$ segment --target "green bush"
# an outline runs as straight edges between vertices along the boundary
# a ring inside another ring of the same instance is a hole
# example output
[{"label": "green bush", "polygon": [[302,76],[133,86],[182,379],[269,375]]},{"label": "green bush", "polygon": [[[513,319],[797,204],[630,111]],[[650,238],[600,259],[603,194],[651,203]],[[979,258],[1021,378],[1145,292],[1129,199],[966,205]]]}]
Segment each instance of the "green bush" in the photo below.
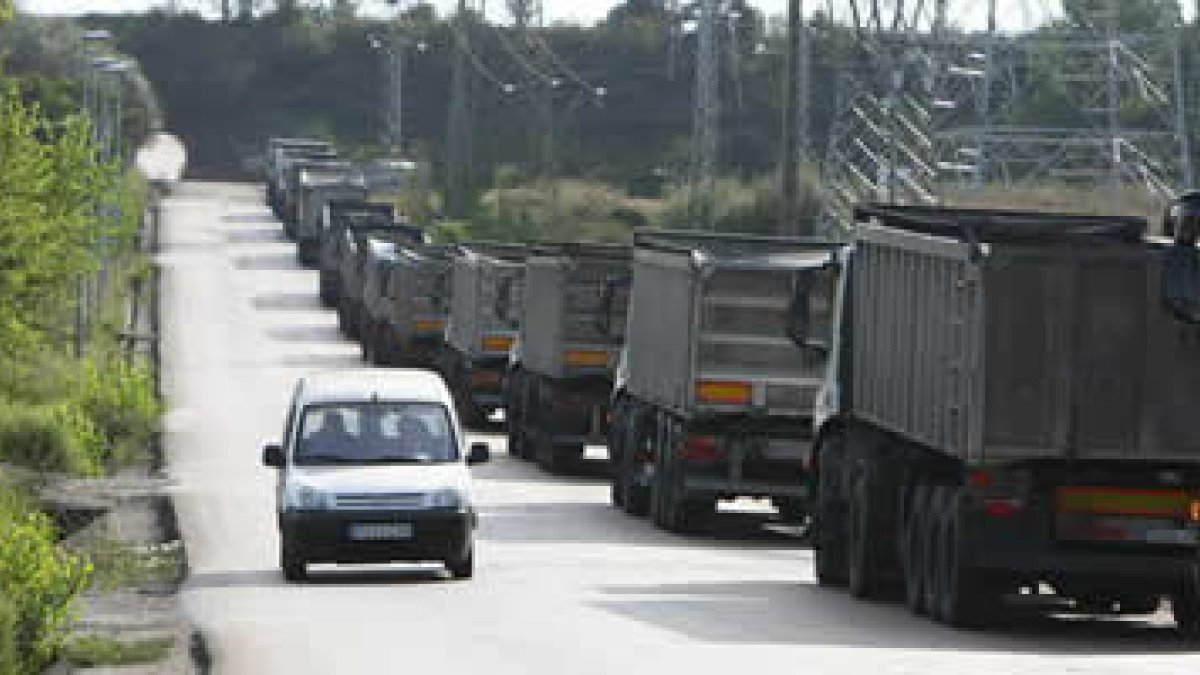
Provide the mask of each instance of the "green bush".
[{"label": "green bush", "polygon": [[0,675],[15,675],[21,673],[21,662],[16,635],[18,624],[18,619],[14,605],[7,597],[0,595]]},{"label": "green bush", "polygon": [[58,472],[86,476],[96,476],[102,474],[103,465],[101,461],[100,452],[103,442],[94,424],[82,411],[68,404],[32,404],[0,401],[0,460],[39,471]]},{"label": "green bush", "polygon": [[93,422],[103,442],[102,462],[107,466],[128,461],[147,448],[157,427],[162,407],[156,396],[151,370],[147,366],[129,363],[117,356],[89,358],[81,368],[73,400],[78,409]]},{"label": "green bush", "polygon": [[85,561],[67,553],[55,544],[55,530],[45,515],[30,510],[24,500],[10,493],[0,494],[0,553],[0,630],[6,637],[0,640],[0,675],[22,675],[39,672],[55,658],[64,641],[74,600],[86,586],[91,570]]}]

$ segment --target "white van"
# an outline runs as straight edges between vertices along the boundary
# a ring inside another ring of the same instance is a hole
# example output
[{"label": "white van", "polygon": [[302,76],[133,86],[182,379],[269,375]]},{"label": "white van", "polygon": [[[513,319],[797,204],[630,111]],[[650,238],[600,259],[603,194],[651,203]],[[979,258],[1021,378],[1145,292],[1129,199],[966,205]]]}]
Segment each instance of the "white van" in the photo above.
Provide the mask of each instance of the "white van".
[{"label": "white van", "polygon": [[442,561],[454,578],[464,579],[473,575],[475,514],[467,465],[488,462],[490,453],[487,444],[473,444],[468,452],[449,392],[439,376],[425,370],[362,371],[314,374],[298,381],[287,416],[282,443],[264,446],[263,463],[278,470],[277,506],[281,545],[280,565],[287,581],[303,581],[309,563],[376,563]]}]

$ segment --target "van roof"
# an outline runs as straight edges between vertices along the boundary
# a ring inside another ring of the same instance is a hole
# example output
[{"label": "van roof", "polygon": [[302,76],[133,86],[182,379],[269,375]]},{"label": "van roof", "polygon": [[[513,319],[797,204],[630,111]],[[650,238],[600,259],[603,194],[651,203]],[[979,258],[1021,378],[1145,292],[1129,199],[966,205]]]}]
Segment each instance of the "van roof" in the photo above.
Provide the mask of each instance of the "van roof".
[{"label": "van roof", "polygon": [[362,369],[363,370],[329,371],[310,374],[302,378],[299,399],[302,405],[377,399],[382,400],[439,403],[452,408],[451,396],[440,376],[430,371],[410,369],[395,369],[386,371]]}]

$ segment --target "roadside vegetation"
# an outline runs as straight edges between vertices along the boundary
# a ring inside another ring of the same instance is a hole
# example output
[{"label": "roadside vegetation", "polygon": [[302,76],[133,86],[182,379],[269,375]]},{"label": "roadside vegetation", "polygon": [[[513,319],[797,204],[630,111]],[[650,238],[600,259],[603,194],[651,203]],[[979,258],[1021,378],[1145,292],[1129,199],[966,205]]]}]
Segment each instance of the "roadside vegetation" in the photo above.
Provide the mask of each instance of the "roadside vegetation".
[{"label": "roadside vegetation", "polygon": [[[17,75],[9,70],[10,44],[0,48],[0,364],[0,507],[0,675],[37,673],[59,657],[69,639],[75,602],[97,577],[90,554],[65,547],[60,529],[42,512],[36,494],[47,482],[74,477],[96,478],[116,474],[145,457],[161,412],[150,367],[133,356],[125,326],[130,285],[150,272],[135,243],[146,191],[140,180],[124,172],[124,162],[102,163],[92,142],[92,130],[81,110],[78,87],[49,69],[41,73],[27,63]],[[0,25],[13,21],[12,2],[0,0]],[[97,647],[76,641],[74,649]]]}]

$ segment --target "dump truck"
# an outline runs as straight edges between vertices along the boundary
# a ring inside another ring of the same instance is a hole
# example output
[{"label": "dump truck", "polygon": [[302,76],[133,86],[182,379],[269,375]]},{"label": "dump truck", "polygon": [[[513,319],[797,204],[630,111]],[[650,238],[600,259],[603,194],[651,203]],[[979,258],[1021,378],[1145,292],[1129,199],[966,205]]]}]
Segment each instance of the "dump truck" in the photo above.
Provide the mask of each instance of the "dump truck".
[{"label": "dump truck", "polygon": [[306,164],[299,172],[297,201],[298,205],[294,227],[294,237],[297,243],[297,259],[303,266],[314,266],[319,263],[321,246],[322,221],[327,203],[331,200],[365,200],[367,196],[365,180],[357,167],[347,163]]},{"label": "dump truck", "polygon": [[286,164],[284,171],[284,185],[281,195],[281,219],[283,226],[283,232],[288,239],[293,240],[297,239],[297,230],[300,214],[302,192],[301,187],[302,176],[310,169],[327,169],[337,171],[345,170],[349,164],[340,160],[317,157],[290,158]]},{"label": "dump truck", "polygon": [[410,224],[393,222],[381,223],[376,219],[372,223],[357,227],[347,227],[338,239],[337,255],[341,293],[337,306],[338,324],[343,333],[354,339],[360,339],[364,313],[364,291],[370,276],[379,274],[379,258],[390,246],[419,244],[425,242],[425,234],[422,228]]},{"label": "dump truck", "polygon": [[815,240],[683,232],[641,231],[635,237],[631,296],[624,348],[614,384],[609,442],[613,504],[632,515],[649,515],[657,527],[682,533],[700,527],[714,515],[718,501],[742,498],[769,499],[787,521],[802,521],[807,517],[810,493],[806,478],[812,440],[814,403],[824,375],[825,357],[802,348],[789,328],[802,300],[822,312],[829,306],[837,273],[835,244]]},{"label": "dump truck", "polygon": [[295,146],[286,146],[278,148],[274,151],[268,165],[268,196],[273,213],[283,222],[295,215],[288,212],[289,204],[288,197],[290,168],[299,161],[337,161],[338,153],[330,144],[320,141],[313,141],[299,144]]},{"label": "dump truck", "polygon": [[263,160],[263,180],[266,185],[265,200],[266,204],[274,208],[278,195],[278,176],[283,155],[288,152],[301,152],[307,150],[318,150],[323,151],[331,149],[330,144],[321,140],[302,138],[272,137],[268,139],[266,151]]},{"label": "dump truck", "polygon": [[573,468],[582,458],[586,445],[606,443],[608,407],[616,364],[623,343],[633,249],[624,245],[575,243],[535,247],[526,262],[524,292],[518,315],[519,340],[512,350],[505,380],[505,409],[509,455],[537,461],[542,468],[553,473]]},{"label": "dump truck", "polygon": [[391,205],[366,203],[360,200],[332,200],[327,202],[322,218],[322,225],[319,282],[319,297],[323,306],[331,308],[338,306],[341,290],[341,249],[346,240],[344,235],[347,228],[362,229],[389,229],[394,227],[394,210]]},{"label": "dump truck", "polygon": [[507,366],[509,351],[517,336],[516,326],[507,318],[512,315],[512,308],[520,304],[527,247],[514,244],[472,243],[458,246],[452,263],[450,312],[446,329],[446,347],[438,356],[438,368],[456,398],[463,418],[467,424],[478,426],[503,405],[503,378]]},{"label": "dump truck", "polygon": [[364,288],[364,313],[361,339],[365,360],[378,365],[433,369],[443,345],[446,322],[450,306],[450,280],[453,249],[450,245],[397,245],[382,265],[374,284],[369,278]]},{"label": "dump truck", "polygon": [[397,159],[382,158],[365,161],[361,166],[368,190],[373,195],[387,196],[400,194],[417,175],[418,167],[414,162]]},{"label": "dump truck", "polygon": [[1142,219],[990,210],[873,206],[861,208],[834,305],[835,327],[828,339],[816,320],[794,322],[809,348],[831,355],[819,407],[815,469],[815,567],[821,585],[847,585],[855,596],[870,597],[901,588],[909,609],[954,626],[985,625],[1012,596],[1052,595],[1060,610],[1117,614],[1152,613],[1170,596],[1179,626],[1196,634],[1200,556],[1200,427],[1194,406],[1200,399],[1200,326],[1174,318],[1159,300],[1167,244],[1149,239]]}]

